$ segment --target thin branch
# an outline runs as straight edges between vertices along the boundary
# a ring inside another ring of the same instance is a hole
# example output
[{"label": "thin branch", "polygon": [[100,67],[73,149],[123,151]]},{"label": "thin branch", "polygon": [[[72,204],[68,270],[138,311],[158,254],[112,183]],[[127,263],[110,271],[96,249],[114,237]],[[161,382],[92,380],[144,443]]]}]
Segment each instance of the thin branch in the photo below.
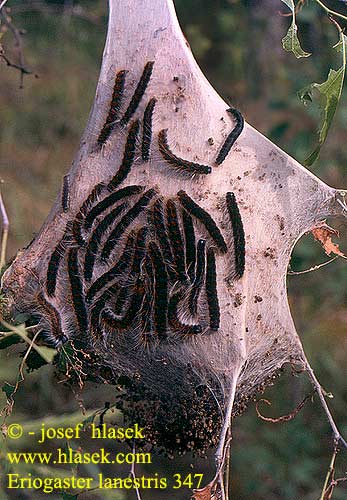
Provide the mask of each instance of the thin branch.
[{"label": "thin branch", "polygon": [[346,22],[347,20],[347,16],[344,15],[338,12],[332,10],[328,7],[320,0],[315,0],[321,7],[324,10],[329,14],[340,18],[345,20]]},{"label": "thin branch", "polygon": [[[32,71],[28,70],[25,65],[24,51],[23,46],[22,33],[12,22],[11,18],[4,12],[0,11],[0,16],[2,21],[12,34],[15,40],[15,45],[17,48],[19,56],[19,64],[12,62],[5,54],[4,49],[0,46],[0,57],[6,62],[7,66],[20,70],[20,88],[23,88],[24,75],[32,74]],[[37,75],[34,76],[37,77]]]},{"label": "thin branch", "polygon": [[24,373],[24,366],[27,359],[32,348],[36,349],[36,345],[35,342],[37,338],[41,331],[39,329],[34,336],[32,340],[28,338],[29,342],[29,346],[22,360],[20,365],[16,383],[13,387],[13,391],[11,393],[7,398],[7,404],[5,408],[1,412],[2,415],[5,411],[3,422],[0,428],[4,429],[6,420],[11,413],[13,408],[14,402],[13,396],[18,390],[21,383],[25,380]]},{"label": "thin branch", "polygon": [[1,239],[0,262],[0,273],[6,263],[6,253],[8,236],[9,228],[9,221],[6,210],[1,193],[0,191],[0,211],[2,223],[2,235]]},{"label": "thin branch", "polygon": [[321,495],[319,500],[325,500],[326,494],[328,490],[328,483],[331,477],[332,479],[333,477],[334,472],[335,468],[335,462],[338,451],[338,443],[335,443],[334,448],[333,454],[331,460],[325,479]]},{"label": "thin branch", "polygon": [[328,406],[325,399],[326,394],[316,377],[313,370],[310,365],[306,357],[305,357],[304,361],[306,366],[306,370],[308,373],[312,383],[315,388],[327,417],[333,432],[336,442],[341,442],[346,449],[347,447],[347,443],[339,431]]},{"label": "thin branch", "polygon": [[[132,463],[131,468],[129,475],[132,479],[135,479],[136,477],[135,467],[135,463]],[[141,497],[139,489],[137,487],[135,488],[136,496],[137,500],[142,500]],[[133,444],[133,455],[135,456],[136,449],[135,442]]]},{"label": "thin branch", "polygon": [[305,274],[310,272],[315,271],[327,265],[336,260],[339,256],[335,256],[327,261],[320,264],[312,267],[308,269],[301,271],[288,271],[288,275],[298,275]]}]

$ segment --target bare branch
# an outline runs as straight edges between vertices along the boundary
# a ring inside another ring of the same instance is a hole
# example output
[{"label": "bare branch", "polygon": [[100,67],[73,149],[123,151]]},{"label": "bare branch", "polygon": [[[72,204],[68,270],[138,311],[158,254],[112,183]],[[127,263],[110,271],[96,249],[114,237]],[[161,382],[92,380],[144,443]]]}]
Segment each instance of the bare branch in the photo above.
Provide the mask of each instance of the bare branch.
[{"label": "bare branch", "polygon": [[[27,68],[25,63],[23,42],[22,35],[23,32],[16,27],[13,23],[11,17],[4,11],[0,11],[0,18],[4,24],[12,34],[14,38],[15,42],[15,46],[17,50],[19,59],[19,63],[12,62],[6,54],[2,46],[0,44],[0,58],[4,60],[8,66],[16,69],[20,71],[20,88],[23,88],[24,75],[31,74],[33,73]],[[36,73],[34,77],[37,77]]]},{"label": "bare branch", "polygon": [[6,262],[6,253],[8,236],[9,228],[9,221],[4,203],[2,197],[2,196],[0,191],[0,211],[2,222],[2,236],[1,240],[0,261],[0,273]]}]

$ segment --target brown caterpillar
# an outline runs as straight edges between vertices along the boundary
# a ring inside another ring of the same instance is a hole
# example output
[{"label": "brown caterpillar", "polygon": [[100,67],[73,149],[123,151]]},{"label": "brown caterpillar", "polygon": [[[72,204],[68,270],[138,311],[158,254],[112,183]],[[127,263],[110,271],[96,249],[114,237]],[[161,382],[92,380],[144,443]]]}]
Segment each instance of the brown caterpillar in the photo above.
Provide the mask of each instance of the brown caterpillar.
[{"label": "brown caterpillar", "polygon": [[211,330],[218,331],[220,324],[220,312],[217,289],[217,275],[216,270],[215,255],[213,249],[209,248],[207,252],[207,258],[206,281],[206,293],[208,305],[210,320],[210,326]]},{"label": "brown caterpillar", "polygon": [[150,151],[152,136],[152,121],[154,109],[155,105],[157,101],[155,98],[152,98],[147,105],[144,114],[143,125],[142,146],[141,150],[142,154],[142,160],[146,162],[149,160]]},{"label": "brown caterpillar", "polygon": [[186,160],[180,158],[173,153],[170,149],[167,138],[167,129],[162,129],[158,135],[158,139],[159,149],[164,159],[172,166],[179,171],[190,174],[210,174],[212,170],[210,166],[203,165]]},{"label": "brown caterpillar", "polygon": [[74,309],[75,314],[79,328],[81,333],[87,334],[89,327],[88,316],[83,289],[83,284],[80,275],[79,271],[78,256],[78,248],[70,248],[68,256],[68,271]]},{"label": "brown caterpillar", "polygon": [[96,294],[105,287],[108,283],[114,279],[127,271],[130,266],[131,259],[133,254],[135,239],[135,233],[132,231],[129,235],[125,244],[124,249],[119,259],[113,267],[98,278],[91,286],[88,290],[86,296],[86,300],[89,304]]},{"label": "brown caterpillar", "polygon": [[189,213],[200,221],[205,227],[207,231],[210,235],[219,249],[223,253],[227,253],[228,249],[225,241],[217,225],[211,216],[203,209],[190,198],[184,190],[180,190],[177,195],[179,200],[183,207]]},{"label": "brown caterpillar", "polygon": [[101,259],[104,263],[107,260],[115,246],[124,232],[128,227],[141,213],[147,206],[153,197],[157,194],[157,188],[152,188],[145,192],[142,196],[126,214],[122,218],[111,233],[108,238],[103,247],[101,254]]},{"label": "brown caterpillar", "polygon": [[195,317],[197,313],[197,306],[198,300],[204,280],[205,274],[205,266],[206,256],[205,258],[206,240],[200,239],[197,244],[196,266],[195,277],[189,296],[189,307],[190,313]]},{"label": "brown caterpillar", "polygon": [[112,191],[119,185],[124,181],[129,174],[132,166],[134,162],[136,149],[136,142],[140,128],[140,124],[139,120],[135,120],[131,125],[128,134],[125,146],[122,162],[117,172],[113,178],[112,178],[107,187],[108,191]]},{"label": "brown caterpillar", "polygon": [[101,242],[102,237],[107,230],[114,222],[124,209],[128,206],[126,202],[119,205],[103,218],[96,227],[88,243],[85,256],[84,265],[84,277],[86,281],[90,281],[92,277],[96,257],[98,248]]},{"label": "brown caterpillar", "polygon": [[165,265],[160,250],[155,242],[149,242],[149,253],[152,263],[154,271],[154,325],[154,329],[155,333],[159,338],[163,338],[167,337],[167,329],[168,297],[168,279]]},{"label": "brown caterpillar", "polygon": [[193,221],[191,216],[186,210],[182,209],[182,214],[184,233],[185,244],[186,266],[187,272],[191,282],[194,282],[195,270],[196,252],[195,233],[194,228]]},{"label": "brown caterpillar", "polygon": [[179,280],[184,281],[187,279],[185,271],[185,257],[184,252],[183,241],[179,224],[176,206],[172,200],[168,200],[166,204],[166,216],[169,238],[171,248],[174,258],[175,269]]},{"label": "brown caterpillar", "polygon": [[178,314],[177,310],[179,302],[182,298],[182,294],[180,292],[176,292],[170,299],[168,309],[168,316],[169,324],[174,333],[178,334],[181,336],[186,336],[195,335],[201,333],[202,329],[201,325],[187,325],[182,323],[178,318]]},{"label": "brown caterpillar", "polygon": [[66,226],[65,232],[63,236],[53,251],[48,264],[46,278],[46,292],[49,297],[51,297],[55,295],[56,286],[58,274],[59,269],[61,261],[66,251],[67,246],[71,241],[71,233],[70,235],[71,227],[70,221]]},{"label": "brown caterpillar", "polygon": [[232,114],[236,122],[236,124],[234,128],[227,137],[220,150],[215,161],[218,166],[223,162],[230,151],[233,145],[242,132],[244,125],[244,119],[241,113],[237,109],[233,108],[230,108],[226,111]]},{"label": "brown caterpillar", "polygon": [[144,187],[141,186],[131,185],[118,190],[114,192],[105,198],[92,208],[87,214],[85,218],[84,225],[85,229],[88,230],[90,229],[95,219],[102,213],[121,199],[138,194],[144,190]]},{"label": "brown caterpillar", "polygon": [[155,202],[152,207],[148,217],[150,225],[154,228],[154,232],[162,253],[169,275],[171,279],[175,280],[176,274],[173,270],[173,257],[164,218],[164,211],[163,202],[162,198],[158,198]]},{"label": "brown caterpillar", "polygon": [[102,181],[94,187],[86,199],[83,203],[78,211],[72,224],[72,231],[76,242],[79,246],[83,247],[86,243],[85,239],[82,234],[82,226],[83,220],[90,209],[97,200],[106,186]]},{"label": "brown caterpillar", "polygon": [[59,313],[52,304],[47,301],[41,291],[37,296],[37,301],[39,306],[39,310],[45,320],[48,320],[50,327],[50,332],[44,331],[44,335],[46,339],[46,341],[52,345],[56,348],[61,344],[66,343],[67,339],[62,330],[61,321]]},{"label": "brown caterpillar", "polygon": [[129,72],[125,70],[121,70],[116,75],[112,98],[110,105],[109,111],[105,122],[99,135],[97,142],[100,147],[106,142],[113,130],[117,119],[123,96],[126,74]]},{"label": "brown caterpillar", "polygon": [[133,293],[131,297],[128,309],[122,317],[116,315],[109,309],[104,310],[101,315],[101,321],[105,322],[110,327],[118,330],[123,329],[127,329],[135,322],[143,301],[144,295],[144,288],[142,280],[139,279],[134,288]]},{"label": "brown caterpillar", "polygon": [[62,194],[61,200],[63,212],[65,213],[69,211],[70,203],[69,184],[69,174],[68,174],[63,177],[63,181]]},{"label": "brown caterpillar", "polygon": [[146,90],[152,74],[154,63],[154,61],[150,61],[146,64],[140,79],[132,97],[129,105],[120,122],[121,126],[125,126],[130,120],[133,115],[136,111],[143,96]]},{"label": "brown caterpillar", "polygon": [[245,237],[243,225],[237,202],[234,193],[228,192],[226,195],[226,200],[227,208],[230,220],[232,225],[234,244],[235,273],[237,279],[243,276],[245,268]]}]

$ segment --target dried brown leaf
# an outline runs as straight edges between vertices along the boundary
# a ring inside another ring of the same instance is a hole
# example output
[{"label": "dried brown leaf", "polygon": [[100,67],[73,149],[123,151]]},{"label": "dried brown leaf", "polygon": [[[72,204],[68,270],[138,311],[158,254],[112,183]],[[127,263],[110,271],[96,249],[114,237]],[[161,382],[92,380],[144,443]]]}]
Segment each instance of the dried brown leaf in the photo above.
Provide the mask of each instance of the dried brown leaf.
[{"label": "dried brown leaf", "polygon": [[193,490],[193,493],[192,500],[213,500],[212,493],[212,485],[210,484],[205,487],[201,489],[197,489]]},{"label": "dried brown leaf", "polygon": [[339,232],[325,224],[311,231],[315,239],[321,243],[323,247],[326,254],[330,256],[332,253],[338,256],[346,258],[346,255],[340,250],[338,245],[331,241],[333,236],[339,237]]}]

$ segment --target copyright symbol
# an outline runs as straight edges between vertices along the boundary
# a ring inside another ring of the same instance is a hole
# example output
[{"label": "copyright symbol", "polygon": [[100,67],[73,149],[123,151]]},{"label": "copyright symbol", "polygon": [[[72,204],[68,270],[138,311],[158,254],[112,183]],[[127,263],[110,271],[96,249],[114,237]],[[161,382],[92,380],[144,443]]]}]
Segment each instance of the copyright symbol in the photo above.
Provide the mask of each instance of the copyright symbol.
[{"label": "copyright symbol", "polygon": [[19,424],[10,424],[8,427],[7,432],[7,436],[12,439],[17,439],[21,437],[23,433],[23,429],[21,425]]}]

